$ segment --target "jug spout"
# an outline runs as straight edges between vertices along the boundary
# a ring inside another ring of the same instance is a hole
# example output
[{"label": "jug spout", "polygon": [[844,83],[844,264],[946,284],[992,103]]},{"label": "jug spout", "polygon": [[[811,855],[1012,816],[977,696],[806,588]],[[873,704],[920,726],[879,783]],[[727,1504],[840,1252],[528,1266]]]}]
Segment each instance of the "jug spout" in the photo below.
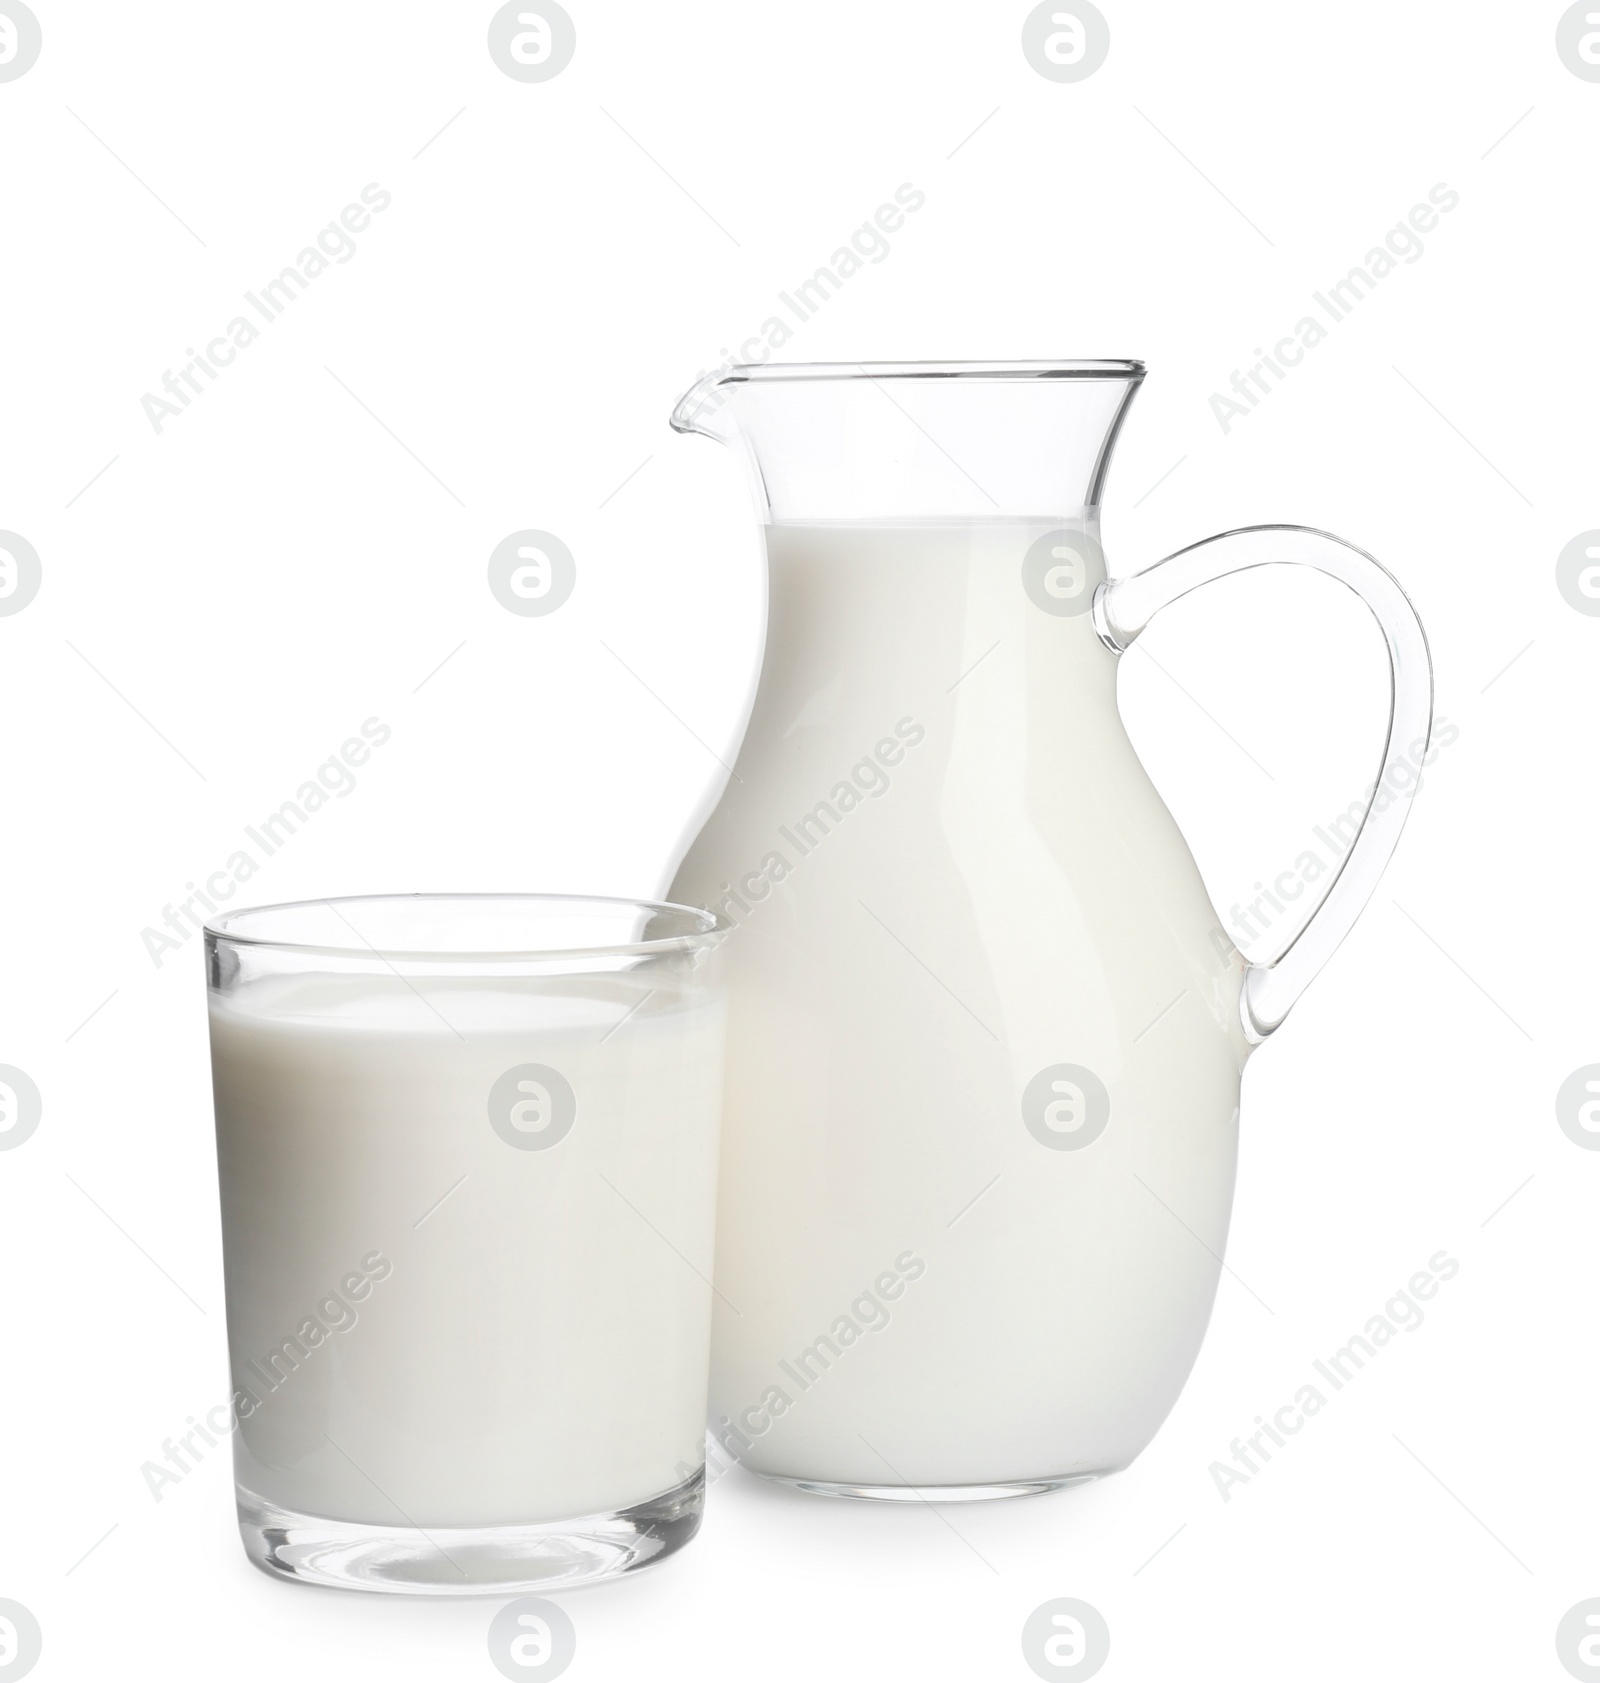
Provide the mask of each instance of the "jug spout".
[{"label": "jug spout", "polygon": [[767,523],[823,521],[1070,518],[1098,505],[1116,436],[1145,370],[1134,360],[1078,361],[732,365],[705,375],[681,397],[670,418],[675,431],[700,433],[743,450],[761,516]]},{"label": "jug spout", "polygon": [[703,376],[678,400],[668,421],[674,431],[685,434],[696,433],[727,443],[731,442],[730,417],[721,417],[726,402],[720,391],[724,383],[735,370],[724,366]]}]

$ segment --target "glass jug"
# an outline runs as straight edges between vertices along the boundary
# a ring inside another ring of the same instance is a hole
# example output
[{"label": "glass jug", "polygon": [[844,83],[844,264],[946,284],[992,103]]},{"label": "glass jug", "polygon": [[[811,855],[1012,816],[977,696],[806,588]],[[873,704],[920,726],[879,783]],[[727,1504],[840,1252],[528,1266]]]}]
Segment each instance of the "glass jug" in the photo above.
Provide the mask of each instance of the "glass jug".
[{"label": "glass jug", "polygon": [[1195,863],[1126,737],[1115,702],[1116,661],[1163,606],[1215,578],[1272,563],[1315,567],[1357,592],[1385,634],[1393,701],[1381,762],[1427,744],[1433,690],[1425,635],[1401,587],[1374,559],[1329,534],[1291,526],[1253,527],[1204,540],[1129,578],[1106,578],[1098,508],[1113,445],[1145,371],[1138,361],[738,366],[706,377],[679,402],[671,423],[741,450],[765,529],[769,582],[765,656],[735,765],[693,821],[664,899],[710,907],[728,920],[728,1064],[716,1271],[712,1432],[750,1470],[821,1494],[945,1500],[1037,1492],[1121,1469],[1151,1440],[1196,1359],[1218,1281],[1234,1186],[1240,1070],[1352,927],[1398,840],[1410,799],[1373,806],[1314,917],[1274,962],[1248,964],[1218,927]]}]

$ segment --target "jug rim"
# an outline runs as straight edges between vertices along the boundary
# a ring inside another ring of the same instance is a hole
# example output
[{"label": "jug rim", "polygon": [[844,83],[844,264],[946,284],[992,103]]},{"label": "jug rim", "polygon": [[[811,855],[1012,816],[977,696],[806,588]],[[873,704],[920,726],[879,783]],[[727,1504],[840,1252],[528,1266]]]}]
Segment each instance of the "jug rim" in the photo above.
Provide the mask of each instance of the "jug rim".
[{"label": "jug rim", "polygon": [[742,384],[911,380],[1027,381],[1034,380],[1119,381],[1136,390],[1146,375],[1146,365],[1139,359],[1039,359],[1031,360],[978,360],[758,363],[730,363],[701,376],[677,402],[668,422],[679,433],[705,432],[698,419],[711,407],[720,407],[726,397],[711,397],[722,389]]},{"label": "jug rim", "polygon": [[1139,359],[1043,359],[1039,360],[962,360],[776,363],[733,363],[713,378],[716,384],[765,380],[836,380],[893,378],[1086,379],[1143,379],[1147,366]]}]

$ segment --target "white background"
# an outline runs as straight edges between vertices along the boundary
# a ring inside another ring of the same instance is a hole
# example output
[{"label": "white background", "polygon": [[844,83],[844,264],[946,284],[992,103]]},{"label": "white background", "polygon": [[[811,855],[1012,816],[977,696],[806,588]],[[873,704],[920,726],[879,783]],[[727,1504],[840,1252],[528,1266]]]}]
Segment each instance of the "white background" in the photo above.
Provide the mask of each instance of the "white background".
[{"label": "white background", "polygon": [[[733,1474],[716,1486],[701,1539],[659,1572],[564,1599],[579,1634],[572,1678],[1025,1678],[1020,1627],[1047,1597],[1087,1599],[1111,1626],[1106,1678],[1558,1678],[1556,1620],[1599,1587],[1593,1328],[1599,1162],[1556,1128],[1557,1085],[1599,1055],[1594,758],[1599,627],[1556,592],[1556,553],[1596,525],[1593,164],[1600,96],[1555,54],[1557,6],[1104,2],[1111,56],[1083,83],[1047,82],[1022,57],[1019,4],[658,5],[572,0],[577,56],[547,84],[511,81],[486,52],[489,5],[127,6],[36,0],[44,53],[0,94],[6,245],[0,350],[0,520],[42,556],[38,599],[0,624],[5,809],[0,1061],[26,1069],[45,1099],[39,1132],[0,1160],[0,1594],[31,1607],[45,1631],[38,1677],[488,1677],[489,1603],[361,1598],[269,1583],[239,1550],[224,1451],[154,1503],[139,1466],[227,1389],[199,939],[155,967],[140,935],[374,714],[394,737],[240,898],[422,889],[650,890],[729,736],[756,659],[757,537],[732,457],[665,428],[671,402],[907,181],[928,203],[784,350],[791,359],[1140,356],[1151,365],[1110,474],[1104,536],[1115,573],[1235,523],[1289,519],[1338,531],[1396,571],[1429,628],[1441,711],[1460,731],[1429,772],[1395,863],[1357,931],[1246,1076],[1237,1210],[1214,1320],[1190,1384],[1150,1450],[1115,1479],[1043,1499],[939,1511],[821,1502]],[[1122,674],[1127,724],[1226,913],[1364,790],[1379,749],[1384,677],[1371,621],[1332,584],[1256,575],[1167,613]],[[1461,1263],[1417,1330],[1400,1337],[1226,1503],[1208,1470],[1441,1248]],[[139,402],[374,181],[393,201],[330,271],[159,436]],[[1443,181],[1461,203],[1273,395],[1224,435],[1207,401]],[[521,526],[556,532],[578,559],[572,600],[548,619],[507,614],[485,585],[490,548]]]}]

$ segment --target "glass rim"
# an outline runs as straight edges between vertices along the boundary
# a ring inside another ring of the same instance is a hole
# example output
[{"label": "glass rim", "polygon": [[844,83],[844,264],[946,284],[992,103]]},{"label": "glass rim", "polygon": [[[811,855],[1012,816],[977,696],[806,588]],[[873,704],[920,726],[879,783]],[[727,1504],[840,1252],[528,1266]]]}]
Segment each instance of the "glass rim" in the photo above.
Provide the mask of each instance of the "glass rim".
[{"label": "glass rim", "polygon": [[[680,903],[622,896],[517,892],[389,893],[321,897],[220,912],[207,920],[202,931],[208,948],[222,941],[232,946],[351,959],[414,962],[480,962],[486,964],[663,955],[715,945],[733,929],[732,922],[713,911]],[[342,916],[339,907],[386,904],[407,906],[479,904],[493,900],[546,906],[609,909],[623,907],[650,914],[668,913],[691,920],[697,927],[640,941],[624,942],[597,941],[563,946],[374,946],[350,925],[358,940],[347,944],[296,939],[268,933],[259,934],[231,926],[248,919],[265,919],[323,906]]]}]

